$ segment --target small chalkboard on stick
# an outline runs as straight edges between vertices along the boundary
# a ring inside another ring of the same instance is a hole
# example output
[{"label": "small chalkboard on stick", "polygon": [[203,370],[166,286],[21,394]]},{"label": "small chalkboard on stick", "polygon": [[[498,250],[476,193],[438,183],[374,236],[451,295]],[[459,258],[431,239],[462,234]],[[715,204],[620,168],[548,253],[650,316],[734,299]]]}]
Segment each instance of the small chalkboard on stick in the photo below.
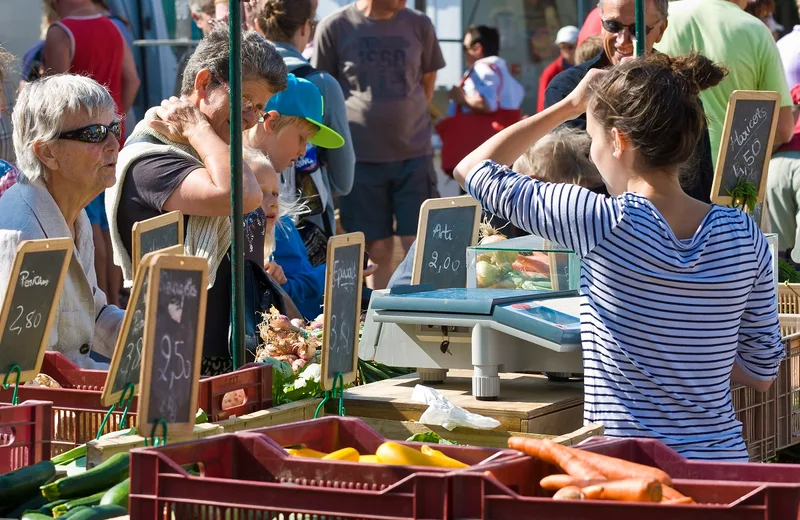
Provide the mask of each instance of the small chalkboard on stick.
[{"label": "small chalkboard on stick", "polygon": [[208,261],[202,258],[159,254],[151,260],[145,327],[145,339],[143,347],[139,404],[139,419],[143,432],[149,432],[160,419],[167,423],[169,434],[184,435],[191,433],[194,427],[197,407],[207,295]]},{"label": "small chalkboard on stick", "polygon": [[184,244],[184,222],[182,212],[174,211],[156,217],[135,223],[132,232],[132,271],[135,275],[139,263],[144,255],[170,247]]},{"label": "small chalkboard on stick", "polygon": [[[731,194],[738,194],[749,182],[751,190],[757,190],[757,202],[761,202],[765,196],[767,175],[780,108],[780,96],[777,92],[767,91],[734,91],[729,100],[712,189],[711,200],[717,204],[741,206],[746,201],[734,200]],[[754,207],[747,207],[751,212]]]},{"label": "small chalkboard on stick", "polygon": [[102,395],[102,402],[104,406],[110,406],[117,403],[130,382],[134,385],[134,395],[138,393],[140,378],[141,357],[144,338],[149,276],[151,272],[149,268],[154,257],[159,254],[172,254],[179,255],[183,253],[183,246],[174,246],[154,253],[149,253],[143,256],[135,276],[133,286],[131,290],[129,302],[116,343]]},{"label": "small chalkboard on stick", "polygon": [[327,250],[327,266],[324,299],[324,318],[321,363],[321,383],[323,390],[333,390],[335,375],[342,374],[344,386],[355,380],[358,362],[357,350],[361,313],[361,299],[365,241],[363,233],[352,233],[329,238]]},{"label": "small chalkboard on stick", "polygon": [[17,248],[0,316],[0,377],[5,376],[15,364],[21,368],[20,381],[27,381],[35,378],[41,367],[48,344],[50,333],[66,275],[73,253],[73,241],[67,238],[24,241]]},{"label": "small chalkboard on stick", "polygon": [[416,244],[416,251],[412,274],[412,284],[430,284],[434,289],[457,288],[465,288],[467,276],[466,249],[477,242],[481,212],[478,202],[470,196],[426,200],[421,207]]}]

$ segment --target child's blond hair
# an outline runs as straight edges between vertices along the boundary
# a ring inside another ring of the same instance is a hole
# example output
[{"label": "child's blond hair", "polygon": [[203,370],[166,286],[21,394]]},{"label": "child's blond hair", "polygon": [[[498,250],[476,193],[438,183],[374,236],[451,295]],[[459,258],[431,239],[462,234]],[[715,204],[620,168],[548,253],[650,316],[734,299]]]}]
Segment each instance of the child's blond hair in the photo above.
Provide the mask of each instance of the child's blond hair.
[{"label": "child's blond hair", "polygon": [[305,129],[313,136],[318,132],[319,128],[318,126],[303,118],[292,116],[279,115],[277,118],[271,121],[271,125],[274,132],[278,134],[287,127],[293,124]]},{"label": "child's blond hair", "polygon": [[513,165],[513,171],[547,182],[574,184],[591,189],[602,186],[602,179],[597,169],[589,158],[591,139],[585,131],[567,127],[558,129],[542,138],[528,149]]}]

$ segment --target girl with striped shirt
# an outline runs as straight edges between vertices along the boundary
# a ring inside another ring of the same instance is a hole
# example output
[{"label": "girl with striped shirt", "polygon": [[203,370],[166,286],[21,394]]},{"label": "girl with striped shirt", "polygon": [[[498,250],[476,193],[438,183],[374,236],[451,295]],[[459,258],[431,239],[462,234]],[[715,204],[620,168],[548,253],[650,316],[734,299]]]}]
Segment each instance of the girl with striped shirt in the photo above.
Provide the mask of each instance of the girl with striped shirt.
[{"label": "girl with striped shirt", "polygon": [[[697,99],[700,90],[719,84],[726,72],[700,55],[672,58],[659,53],[625,62],[608,71],[593,70],[565,100],[500,132],[464,159],[455,170],[455,178],[489,211],[530,232],[572,248],[581,258],[581,317],[585,392],[584,421],[604,423],[606,436],[656,438],[690,459],[745,461],[749,457],[731,399],[731,380],[765,392],[776,376],[784,352],[779,331],[771,256],[765,238],[751,218],[736,209],[702,203],[686,195],[679,184],[678,167],[689,158],[703,130],[704,113]],[[591,158],[599,170],[611,196],[607,198],[575,185],[545,183],[517,174],[504,165],[512,164],[530,145],[562,123],[585,112],[592,141]]]}]

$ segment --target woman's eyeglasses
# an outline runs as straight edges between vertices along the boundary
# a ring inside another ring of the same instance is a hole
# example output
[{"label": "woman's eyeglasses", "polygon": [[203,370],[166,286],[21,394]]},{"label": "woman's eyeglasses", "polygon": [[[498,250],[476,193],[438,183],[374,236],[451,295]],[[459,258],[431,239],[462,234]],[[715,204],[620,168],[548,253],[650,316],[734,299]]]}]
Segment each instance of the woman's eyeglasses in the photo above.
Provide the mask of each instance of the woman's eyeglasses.
[{"label": "woman's eyeglasses", "polygon": [[88,143],[101,143],[107,138],[109,131],[113,134],[117,140],[121,139],[122,129],[122,124],[119,120],[109,125],[96,124],[65,132],[61,132],[56,139],[62,139],[78,141]]},{"label": "woman's eyeglasses", "polygon": [[[610,33],[615,34],[623,33],[622,32],[627,29],[631,35],[636,35],[636,24],[623,24],[616,20],[602,20],[602,26],[604,30]],[[654,26],[645,26],[645,34],[648,36],[655,27],[655,23]]]},{"label": "woman's eyeglasses", "polygon": [[[247,97],[243,95],[242,98],[242,111],[247,112],[254,111],[256,114],[264,110],[261,108],[255,104]],[[230,86],[228,82],[217,75],[213,74],[214,79],[230,93]]]}]

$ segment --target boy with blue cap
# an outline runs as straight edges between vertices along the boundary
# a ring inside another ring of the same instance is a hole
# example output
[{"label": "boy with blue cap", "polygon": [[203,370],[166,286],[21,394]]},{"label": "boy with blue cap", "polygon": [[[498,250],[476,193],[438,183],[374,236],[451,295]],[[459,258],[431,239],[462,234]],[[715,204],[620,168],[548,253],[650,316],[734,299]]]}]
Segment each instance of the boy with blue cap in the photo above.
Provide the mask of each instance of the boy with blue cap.
[{"label": "boy with blue cap", "polygon": [[[267,160],[248,160],[249,165],[258,179],[264,193],[264,202],[262,206],[267,218],[267,234],[274,227],[274,249],[265,266],[267,272],[283,287],[305,318],[312,319],[321,313],[325,279],[325,263],[313,267],[307,249],[292,219],[282,211],[276,211],[276,187],[279,174],[291,166],[300,167],[300,162],[308,157],[307,144],[322,148],[337,148],[343,146],[344,140],[339,134],[321,123],[323,114],[323,98],[318,88],[310,81],[288,74],[287,88],[270,99],[258,124],[244,133],[244,144],[263,153]],[[324,187],[324,183],[313,183],[314,192],[310,197],[306,185],[287,184],[285,174],[283,192],[299,192],[303,205],[313,209],[327,195],[320,192],[320,186]]]}]

